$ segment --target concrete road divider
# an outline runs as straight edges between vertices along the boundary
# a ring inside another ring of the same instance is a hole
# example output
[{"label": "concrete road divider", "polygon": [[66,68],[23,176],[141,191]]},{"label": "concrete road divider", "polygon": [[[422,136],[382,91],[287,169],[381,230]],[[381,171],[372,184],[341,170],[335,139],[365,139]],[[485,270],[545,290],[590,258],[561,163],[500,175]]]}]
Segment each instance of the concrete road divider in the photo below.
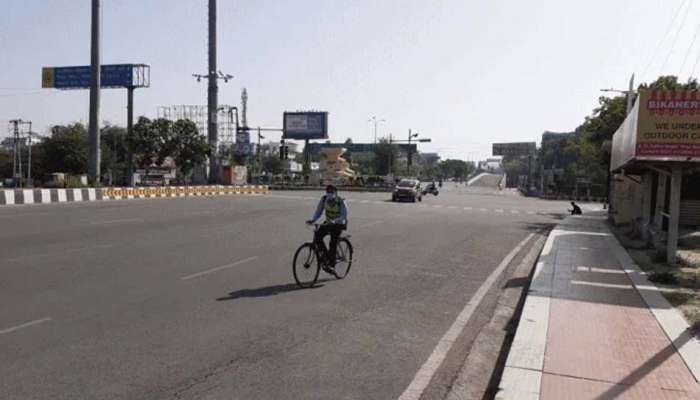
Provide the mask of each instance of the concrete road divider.
[{"label": "concrete road divider", "polygon": [[60,189],[12,189],[0,190],[0,206],[13,205],[39,204],[94,201],[176,197],[225,195],[238,194],[268,194],[268,186],[262,185],[227,186],[207,185],[209,186],[180,186],[158,187],[125,187]]}]

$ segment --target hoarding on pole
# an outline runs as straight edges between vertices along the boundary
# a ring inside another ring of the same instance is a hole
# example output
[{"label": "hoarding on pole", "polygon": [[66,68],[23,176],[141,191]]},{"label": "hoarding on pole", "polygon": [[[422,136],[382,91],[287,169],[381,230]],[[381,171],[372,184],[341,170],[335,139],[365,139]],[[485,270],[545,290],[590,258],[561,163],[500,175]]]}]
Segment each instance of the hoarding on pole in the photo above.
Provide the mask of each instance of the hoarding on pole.
[{"label": "hoarding on pole", "polygon": [[640,101],[637,134],[636,155],[642,157],[700,157],[700,97],[697,91],[672,92],[668,91],[646,91],[640,93]]},{"label": "hoarding on pole", "polygon": [[536,142],[516,142],[512,143],[493,143],[492,146],[493,156],[499,156],[520,157],[524,156],[533,155],[536,151]]},{"label": "hoarding on pole", "polygon": [[328,112],[284,112],[283,117],[283,139],[301,140],[324,139],[328,138]]},{"label": "hoarding on pole", "polygon": [[640,92],[635,104],[623,123],[613,136],[611,171],[626,167],[634,161],[700,161],[700,91],[683,91],[647,90]]}]

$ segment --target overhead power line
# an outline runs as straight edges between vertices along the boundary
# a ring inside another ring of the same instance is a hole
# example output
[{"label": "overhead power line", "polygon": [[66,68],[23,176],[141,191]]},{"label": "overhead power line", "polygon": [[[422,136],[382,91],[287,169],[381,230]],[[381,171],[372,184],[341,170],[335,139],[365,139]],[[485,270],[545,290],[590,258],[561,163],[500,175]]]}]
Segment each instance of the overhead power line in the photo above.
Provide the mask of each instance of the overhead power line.
[{"label": "overhead power line", "polygon": [[678,39],[687,19],[689,12],[693,5],[693,1],[689,1],[687,6],[685,12],[684,16],[678,29],[665,60],[661,67],[660,74],[663,74],[667,64],[672,54]]},{"label": "overhead power line", "polygon": [[36,95],[45,93],[49,93],[50,92],[42,91],[33,91],[31,92],[18,93],[6,94],[0,94],[0,98],[18,97],[23,96],[32,95]]},{"label": "overhead power line", "polygon": [[689,56],[695,43],[699,33],[700,33],[700,23],[698,23],[693,38],[689,47],[685,55],[678,74],[678,78],[681,75],[686,63]]},{"label": "overhead power line", "polygon": [[698,56],[697,56],[692,70],[689,76],[691,79],[695,74],[695,72],[699,62],[700,62],[700,51],[698,51]]},{"label": "overhead power line", "polygon": [[643,70],[641,75],[643,78],[646,77],[646,73],[655,60],[660,50],[662,45],[668,36],[681,10],[687,1],[688,0],[683,0],[675,11],[674,15],[666,29],[666,31],[657,44],[652,54],[650,59],[647,64]]}]

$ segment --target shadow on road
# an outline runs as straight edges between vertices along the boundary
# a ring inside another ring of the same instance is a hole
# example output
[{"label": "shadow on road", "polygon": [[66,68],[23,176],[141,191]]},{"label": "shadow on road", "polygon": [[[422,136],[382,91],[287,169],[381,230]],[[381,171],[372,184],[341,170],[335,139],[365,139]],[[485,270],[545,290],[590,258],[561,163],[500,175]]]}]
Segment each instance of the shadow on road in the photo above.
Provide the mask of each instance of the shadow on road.
[{"label": "shadow on road", "polygon": [[547,234],[558,225],[555,223],[542,223],[538,222],[536,223],[527,223],[523,224],[522,228],[527,231],[542,232],[546,232]]},{"label": "shadow on road", "polygon": [[507,281],[503,287],[504,288],[526,287],[530,280],[529,276],[526,277],[524,277],[512,278]]},{"label": "shadow on road", "polygon": [[[298,286],[295,282],[289,284],[268,286],[255,289],[243,289],[231,292],[225,297],[216,298],[216,301],[224,301],[233,300],[241,298],[253,298],[273,296],[280,294],[302,290],[308,290]],[[333,279],[319,279],[314,287],[307,289],[316,289],[324,286],[322,283]]]}]

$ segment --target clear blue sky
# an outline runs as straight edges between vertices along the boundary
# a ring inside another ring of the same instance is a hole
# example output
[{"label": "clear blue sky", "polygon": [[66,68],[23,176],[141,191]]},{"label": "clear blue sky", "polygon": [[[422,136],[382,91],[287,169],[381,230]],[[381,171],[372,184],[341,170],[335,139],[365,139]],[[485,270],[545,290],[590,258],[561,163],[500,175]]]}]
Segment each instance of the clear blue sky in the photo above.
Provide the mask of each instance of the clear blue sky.
[{"label": "clear blue sky", "polygon": [[[688,78],[700,50],[700,39],[690,46],[699,22],[700,5],[691,0],[590,0],[586,1],[454,0],[391,0],[321,1],[219,0],[219,67],[236,78],[220,87],[221,104],[238,104],[242,86],[249,89],[249,124],[279,128],[284,110],[317,109],[330,111],[331,140],[371,141],[373,134],[368,118],[374,114],[388,121],[379,127],[380,133],[405,137],[409,128],[433,139],[433,143],[420,146],[422,151],[439,151],[443,157],[470,159],[487,157],[492,142],[538,140],[544,130],[567,131],[574,129],[595,106],[602,87],[625,88],[632,72],[646,82],[661,73],[678,74],[688,53],[681,77]],[[41,66],[89,65],[90,0],[3,0],[0,15],[0,125],[13,117],[34,121],[36,130],[43,133],[50,124],[88,120],[88,91],[41,90]],[[103,63],[146,63],[152,66],[152,87],[136,91],[136,115],[156,116],[158,105],[206,104],[206,83],[198,83],[189,75],[206,70],[207,0],[103,0]],[[101,120],[125,125],[126,92],[112,89],[103,91]],[[667,36],[667,28],[682,2],[684,6]]]}]

